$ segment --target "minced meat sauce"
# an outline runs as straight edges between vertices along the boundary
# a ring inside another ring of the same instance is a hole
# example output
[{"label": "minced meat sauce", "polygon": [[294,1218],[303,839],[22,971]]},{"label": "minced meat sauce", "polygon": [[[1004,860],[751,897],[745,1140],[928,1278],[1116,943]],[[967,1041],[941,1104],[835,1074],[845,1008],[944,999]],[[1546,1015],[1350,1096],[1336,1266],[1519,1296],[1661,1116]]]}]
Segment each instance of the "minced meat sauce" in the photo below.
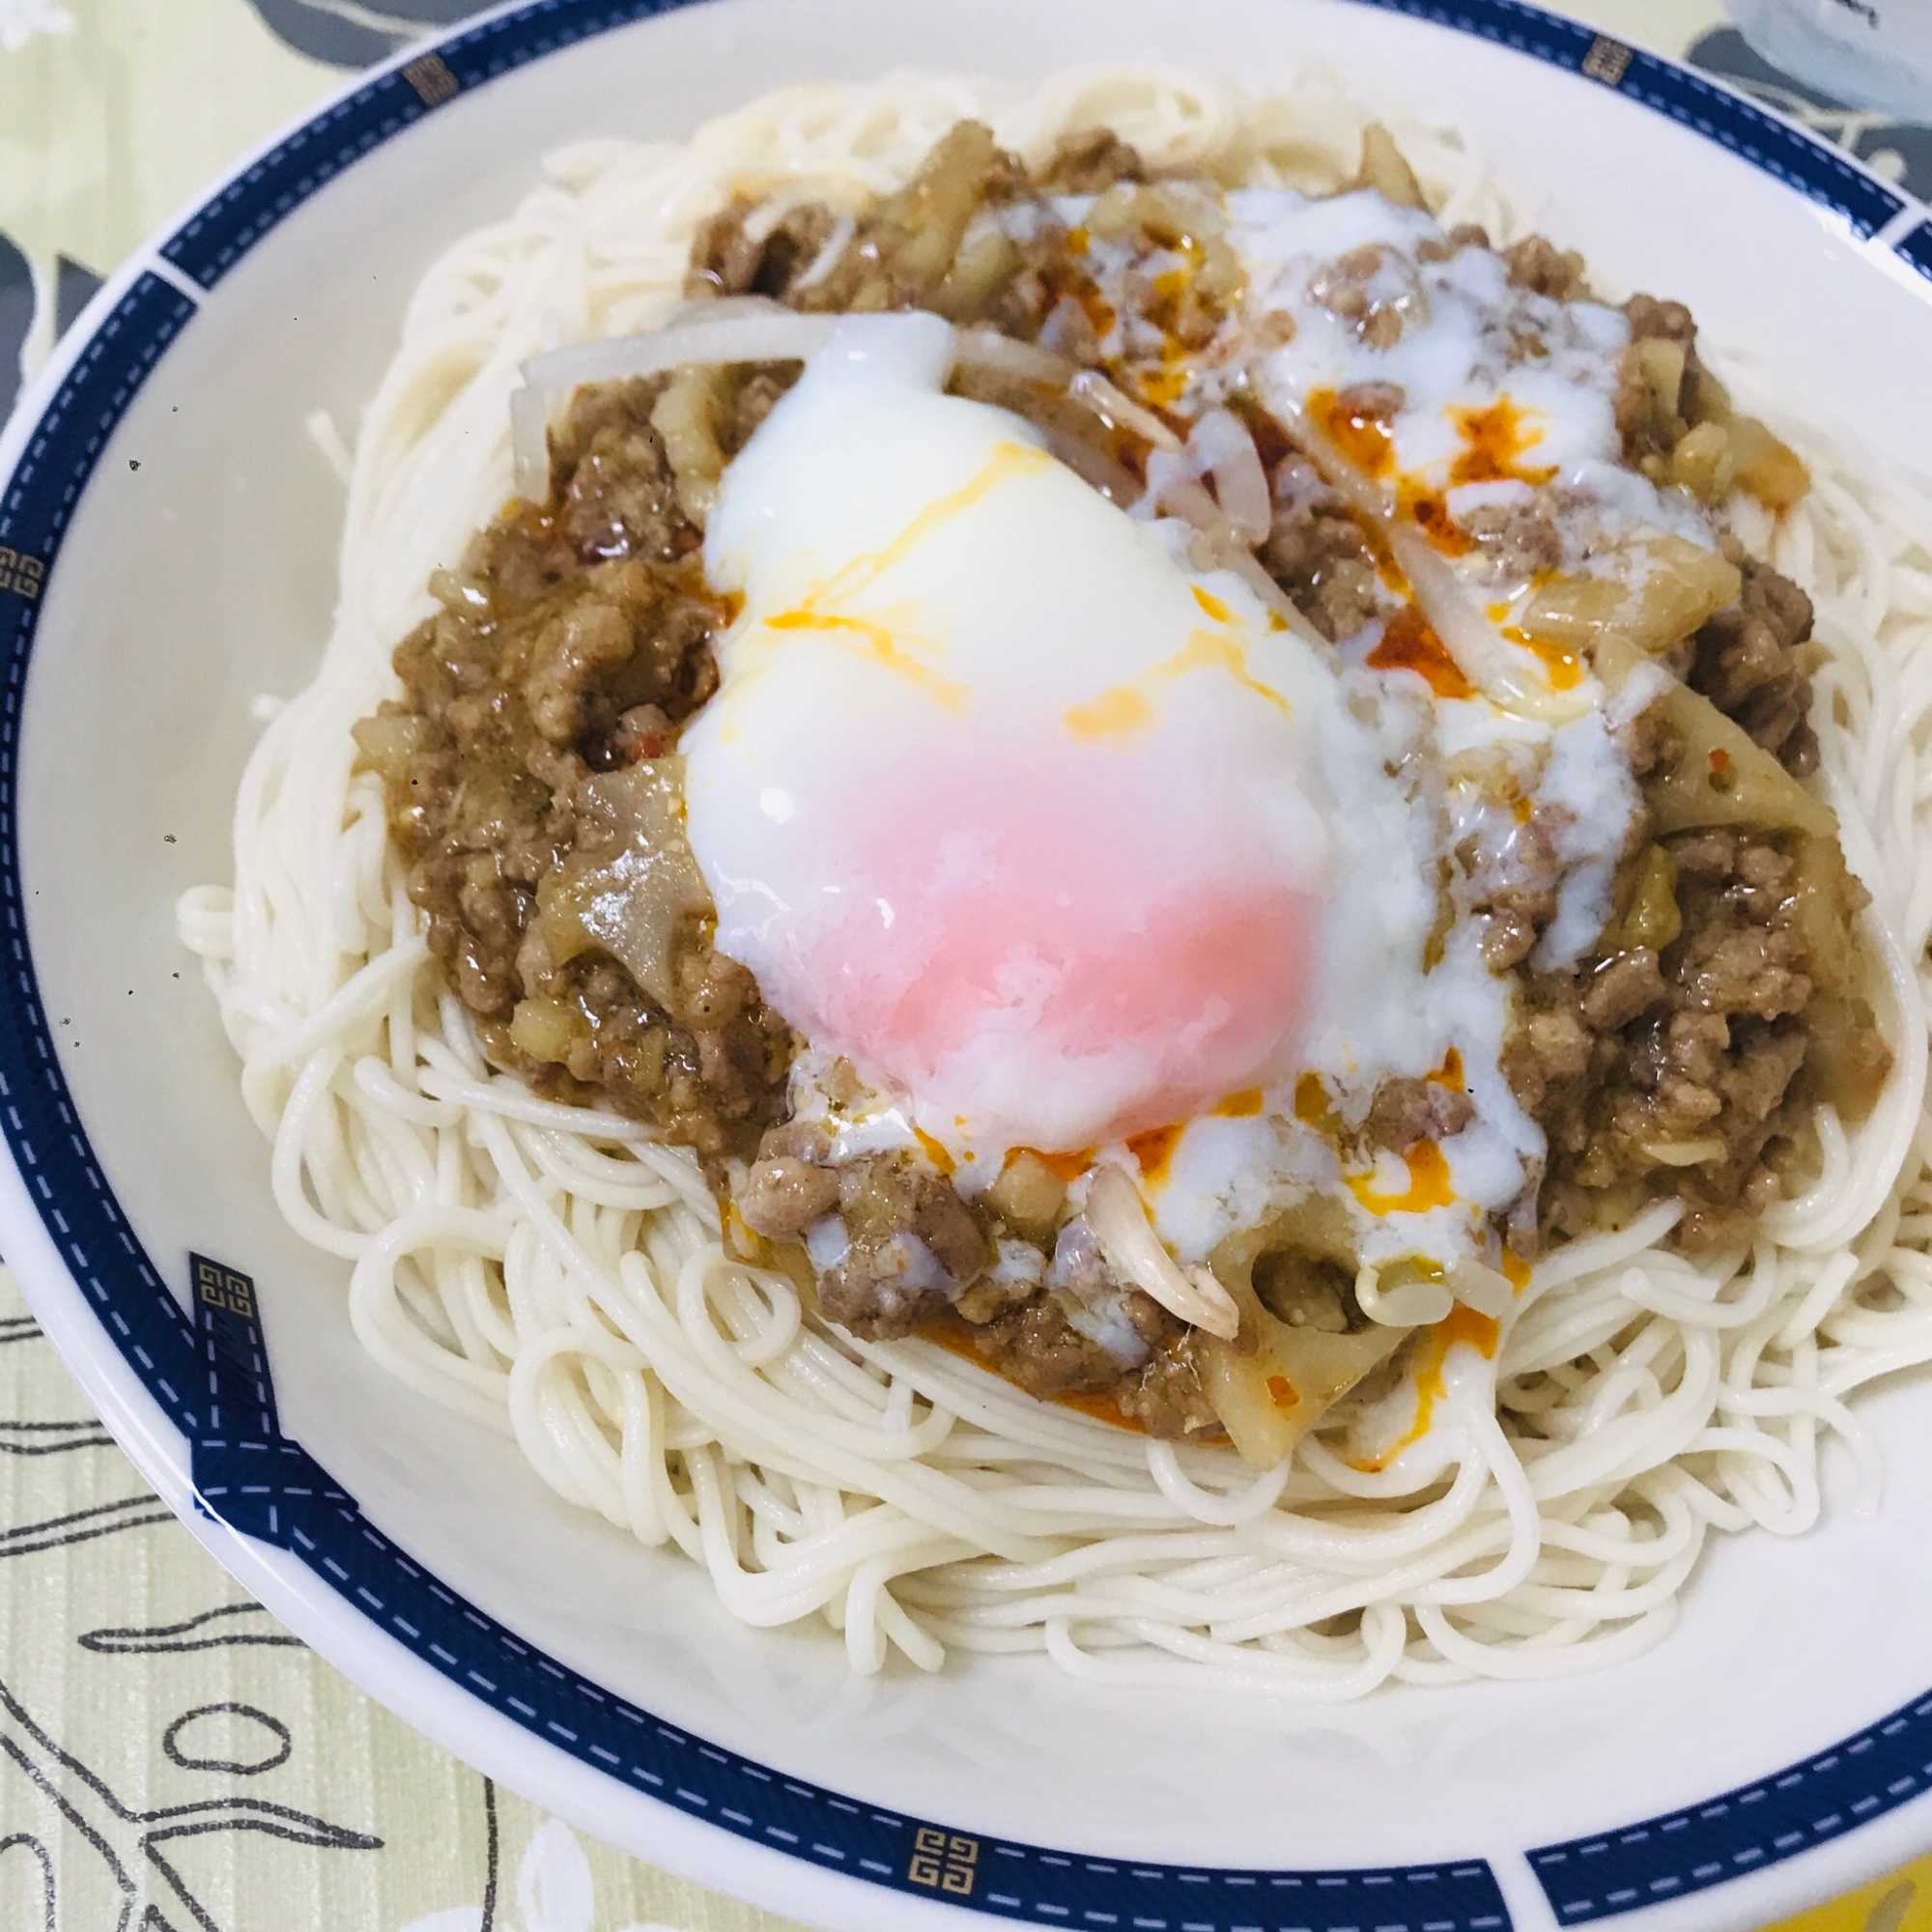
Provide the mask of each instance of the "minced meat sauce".
[{"label": "minced meat sauce", "polygon": [[[441,608],[396,650],[403,694],[356,729],[364,760],[381,773],[429,941],[493,1061],[556,1099],[605,1098],[703,1154],[722,1187],[734,1153],[733,1214],[840,1325],[867,1339],[924,1332],[969,1350],[1034,1395],[1095,1402],[1156,1436],[1205,1435],[1220,1426],[1195,1366],[1192,1330],[1140,1291],[1111,1279],[1050,1158],[1022,1151],[990,1189],[968,1202],[931,1161],[900,1151],[832,1161],[823,1130],[783,1117],[795,1039],[743,970],[711,950],[702,905],[680,923],[669,978],[653,992],[595,945],[559,962],[541,916],[545,880],[577,864],[604,775],[664,756],[716,683],[710,641],[731,615],[698,572],[702,503],[658,378],[580,390],[553,437],[550,500],[511,506],[433,586]],[[1548,1167],[1506,1229],[1515,1253],[1623,1221],[1658,1198],[1686,1203],[1674,1238],[1689,1251],[1734,1241],[1806,1171],[1814,1107],[1867,1108],[1889,1064],[1867,1006],[1854,923],[1864,899],[1833,838],[1752,825],[1656,833],[1641,811],[1602,937],[1574,969],[1538,973],[1529,958],[1558,907],[1550,831],[1525,823],[1508,880],[1472,895],[1492,970],[1516,974],[1520,996],[1504,1069],[1548,1141]],[[686,288],[692,298],[753,295],[819,312],[920,307],[1033,341],[1053,316],[1058,353],[1098,366],[1099,317],[1077,260],[1083,243],[1046,212],[1050,193],[1101,194],[1121,229],[1172,244],[1174,214],[1137,153],[1104,130],[1070,137],[1034,173],[968,122],[945,135],[912,183],[864,213],[830,263],[838,216],[810,204],[764,223],[736,201],[699,229]],[[1615,405],[1628,463],[1716,506],[1737,475],[1774,506],[1803,492],[1795,457],[1729,406],[1696,357],[1694,323],[1682,306],[1639,296],[1625,306],[1633,340]],[[1812,772],[1810,605],[1798,586],[1731,547],[1742,591],[1680,645],[1668,666],[1798,779]],[[1327,637],[1339,642],[1384,608],[1377,546],[1270,417],[1244,405],[1276,507],[1257,560]],[[1254,1263],[1253,1290],[1279,1321],[1341,1334],[1365,1327],[1345,1256],[1284,1251]],[[1467,1120],[1467,1097],[1433,1081],[1389,1080],[1354,1132],[1357,1152],[1453,1135]],[[1139,295],[1170,346],[1207,343],[1237,280],[1218,274],[1211,247],[1182,292],[1151,284]],[[708,376],[715,465],[746,440],[790,372]],[[1553,564],[1556,534],[1533,513],[1477,513],[1463,532],[1508,570]],[[1587,295],[1580,259],[1535,236],[1502,252],[1511,283],[1560,301]],[[1674,756],[1669,720],[1653,711],[1629,729],[1625,750],[1646,798]],[[1064,404],[980,369],[957,385],[1065,432]],[[1094,458],[1092,481],[1116,493],[1141,484],[1148,445],[1120,432]],[[1106,1348],[1066,1319],[1066,1294],[1106,1300],[1117,1318]],[[802,1237],[836,1214],[847,1238],[836,1262],[809,1264]],[[1013,1241],[1037,1250],[1048,1288],[992,1264]],[[907,1285],[906,1236],[938,1263],[945,1284]],[[1115,375],[1159,411],[1159,362]],[[1040,209],[1035,223],[975,220],[1020,202]],[[1465,227],[1442,245],[1488,248],[1487,235]],[[1483,855],[1457,855],[1473,881]]]},{"label": "minced meat sauce", "polygon": [[[653,413],[666,378],[582,389],[553,438],[553,492],[546,506],[513,503],[432,586],[440,606],[394,653],[403,694],[355,727],[362,761],[384,779],[391,825],[432,952],[471,1014],[488,1057],[557,1101],[605,1100],[708,1157],[753,1151],[760,1131],[779,1117],[795,1042],[744,970],[711,949],[701,911],[677,933],[663,999],[649,996],[620,961],[595,947],[559,962],[539,915],[539,891],[577,852],[595,778],[668,753],[681,724],[716,688],[711,640],[731,613],[705,586],[697,554],[702,533],[684,512]],[[728,440],[741,444],[777,391],[768,377],[742,386]]]}]

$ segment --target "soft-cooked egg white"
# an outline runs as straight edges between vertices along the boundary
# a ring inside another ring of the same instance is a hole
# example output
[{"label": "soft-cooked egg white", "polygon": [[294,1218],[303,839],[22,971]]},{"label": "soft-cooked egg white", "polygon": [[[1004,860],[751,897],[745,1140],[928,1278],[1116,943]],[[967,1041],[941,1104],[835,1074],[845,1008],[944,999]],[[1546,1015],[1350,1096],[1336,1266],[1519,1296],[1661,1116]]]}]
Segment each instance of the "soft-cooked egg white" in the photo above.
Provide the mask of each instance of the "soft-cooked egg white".
[{"label": "soft-cooked egg white", "polygon": [[[837,1154],[918,1143],[940,1153],[968,1193],[991,1181],[1012,1147],[1082,1151],[1140,1170],[1129,1137],[1169,1125],[1168,1157],[1141,1182],[1158,1231],[1184,1262],[1310,1188],[1349,1205],[1366,1261],[1420,1256],[1447,1264],[1487,1249],[1486,1216],[1517,1196],[1542,1144],[1498,1069],[1508,998],[1466,923],[1436,939],[1446,797],[1426,688],[1331,661],[1276,624],[1235,578],[1191,567],[1179,526],[1133,522],[1044,454],[1031,429],[1004,412],[942,394],[946,335],[928,317],[847,325],[728,470],[707,535],[708,573],[746,601],[721,650],[722,689],[685,736],[690,840],[719,907],[718,945],[754,970],[770,1001],[814,1043],[796,1079],[797,1111],[831,1122]],[[1344,1175],[1331,1132],[1334,1109],[1357,1119],[1381,1081],[1455,1066],[1478,1114],[1418,1181],[1395,1155],[1378,1173]],[[871,1096],[834,1106],[820,1077],[840,1055],[861,1069]],[[1328,1117],[1296,1109],[1314,1072]]]},{"label": "soft-cooked egg white", "polygon": [[922,1130],[981,1165],[1014,1144],[1081,1148],[1189,1115],[1233,1089],[1264,1083],[1291,1064],[1303,1031],[1325,901],[1340,868],[1320,741],[1334,683],[1310,648],[1275,623],[1237,581],[1189,571],[1168,532],[1135,525],[1045,453],[1033,431],[1007,413],[941,393],[949,333],[931,317],[849,323],[731,467],[708,527],[707,571],[746,604],[721,653],[722,690],[685,738],[691,842],[719,904],[719,946],[754,969],[770,1000],[803,1032],[903,1095]]}]

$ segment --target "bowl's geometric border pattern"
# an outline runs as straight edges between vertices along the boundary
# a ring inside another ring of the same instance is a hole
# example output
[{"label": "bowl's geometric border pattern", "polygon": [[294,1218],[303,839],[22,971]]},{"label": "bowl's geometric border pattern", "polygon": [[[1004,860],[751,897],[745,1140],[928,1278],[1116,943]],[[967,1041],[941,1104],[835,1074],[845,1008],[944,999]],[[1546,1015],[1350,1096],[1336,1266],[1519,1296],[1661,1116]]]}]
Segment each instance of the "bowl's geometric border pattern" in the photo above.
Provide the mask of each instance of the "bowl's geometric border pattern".
[{"label": "bowl's geometric border pattern", "polygon": [[[0,1129],[46,1227],[106,1332],[192,1446],[195,1489],[211,1514],[292,1551],[348,1601],[454,1682],[551,1743],[701,1820],[850,1876],[1014,1919],[1147,1932],[1503,1932],[1508,1913],[1487,1862],[1364,1871],[1236,1871],[1125,1864],[965,1834],[792,1780],[661,1723],[542,1655],[450,1592],[382,1537],[311,1458],[280,1435],[246,1276],[193,1257],[195,1327],[133,1236],[87,1146],[40,1002],[21,898],[16,754],[22,694],[41,600],[74,506],[129,398],[226,271],[286,214],[367,151],[462,93],[552,51],[689,0],[536,0],[455,33],[368,79],[244,167],[162,244],[160,272],[141,272],[102,323],[43,412],[0,500]],[[1932,1696],[1804,1763],[1683,1812],[1525,1854],[1561,1922],[1582,1924],[1759,1869],[1910,1801],[1932,1782]],[[1932,277],[1932,227],[1918,205],[1817,140],[1687,70],[1512,0],[1360,0],[1492,41],[1623,92],[1764,169]]]},{"label": "bowl's geometric border pattern", "polygon": [[[442,39],[428,52],[378,73],[277,144],[220,189],[162,247],[164,258],[210,290],[250,245],[324,183],[381,142],[449,99],[517,67],[604,31],[688,5],[690,0],[534,0],[534,4],[481,21]],[[1904,195],[1830,146],[1688,69],[1514,0],[1463,0],[1463,4],[1435,4],[1435,0],[1359,0],[1363,3],[1465,32],[1600,81],[1699,132],[1840,215],[1860,238],[1878,234],[1914,207]]]},{"label": "bowl's geometric border pattern", "polygon": [[1932,280],[1932,221],[1918,223],[1894,243],[1896,252],[1928,278]]},{"label": "bowl's geometric border pattern", "polygon": [[1818,1755],[1714,1799],[1616,1831],[1532,1850],[1529,1861],[1561,1923],[1578,1924],[1718,1886],[1847,1833],[1932,1788],[1932,1695],[1908,1704]]}]

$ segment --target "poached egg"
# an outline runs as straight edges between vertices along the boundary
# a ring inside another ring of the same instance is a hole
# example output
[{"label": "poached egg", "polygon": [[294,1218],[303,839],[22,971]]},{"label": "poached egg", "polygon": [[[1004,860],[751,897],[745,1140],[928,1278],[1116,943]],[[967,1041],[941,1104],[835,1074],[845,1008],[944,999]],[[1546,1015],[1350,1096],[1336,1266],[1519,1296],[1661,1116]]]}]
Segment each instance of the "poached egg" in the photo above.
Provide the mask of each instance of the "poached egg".
[{"label": "poached egg", "polygon": [[1193,569],[1176,526],[1136,524],[1048,454],[1035,429],[1003,411],[943,393],[952,333],[937,317],[849,318],[728,469],[706,532],[706,574],[744,605],[720,652],[722,689],[684,736],[689,840],[718,905],[717,946],[748,966],[792,1026],[906,1102],[919,1130],[990,1176],[1008,1148],[1087,1149],[1187,1117],[1291,1070],[1309,1026],[1325,907],[1345,876],[1321,739],[1345,724],[1333,673],[1232,575]]}]

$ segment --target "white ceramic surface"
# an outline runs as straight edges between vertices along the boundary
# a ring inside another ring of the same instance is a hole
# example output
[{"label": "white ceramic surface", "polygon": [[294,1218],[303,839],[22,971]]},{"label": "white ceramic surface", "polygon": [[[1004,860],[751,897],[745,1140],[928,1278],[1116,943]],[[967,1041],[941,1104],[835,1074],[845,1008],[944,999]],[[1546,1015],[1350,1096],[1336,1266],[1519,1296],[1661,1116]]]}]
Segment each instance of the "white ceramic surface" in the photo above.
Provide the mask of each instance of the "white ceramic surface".
[{"label": "white ceramic surface", "polygon": [[[281,1224],[211,1001],[173,935],[172,901],[185,885],[227,875],[226,821],[258,692],[290,693],[306,678],[327,629],[341,493],[301,428],[316,407],[352,424],[390,353],[408,291],[435,253],[523,193],[545,148],[588,132],[679,135],[714,111],[793,78],[869,75],[902,64],[1034,77],[1104,52],[1226,64],[1258,80],[1318,59],[1352,71],[1361,90],[1448,121],[1606,281],[1683,297],[1717,342],[1748,344],[1812,413],[1902,459],[1932,447],[1932,384],[1896,380],[1932,352],[1932,287],[1885,244],[1911,210],[1875,240],[1709,138],[1610,89],[1470,34],[1340,0],[719,0],[589,38],[460,95],[355,160],[257,242],[209,292],[164,268],[200,304],[113,428],[47,578],[18,730],[18,832],[24,933],[75,1112],[137,1240],[179,1293],[189,1248],[233,1261],[258,1282],[284,1426],[413,1560],[535,1646],[672,1724],[786,1775],[966,1832],[1113,1859],[1307,1869],[1489,1859],[1517,1925],[1553,1922],[1524,1852],[1700,1801],[1815,1752],[1932,1687],[1932,1384],[1893,1387],[1864,1406],[1888,1455],[1891,1484],[1876,1520],[1845,1513],[1804,1540],[1729,1539],[1701,1567],[1673,1637],[1639,1663],[1567,1683],[1391,1691],[1340,1710],[1092,1691],[1033,1662],[958,1662],[935,1682],[903,1670],[860,1682],[823,1636],[748,1633],[719,1614],[696,1575],[552,1498],[505,1440],[418,1403],[369,1362],[348,1331],[344,1264],[310,1251]],[[902,1925],[957,1914],[721,1832],[532,1734],[400,1644],[359,1602],[297,1558],[192,1515],[186,1446],[87,1293],[18,1151],[0,1174],[0,1241],[53,1339],[135,1461],[237,1577],[355,1680],[461,1754],[609,1839],[718,1885],[836,1926]],[[1919,1797],[1789,1861],[1644,1913],[1659,1928],[1757,1923],[1932,1846],[1932,1803]],[[0,474],[32,452],[35,418],[153,253],[104,290],[0,447]]]}]

